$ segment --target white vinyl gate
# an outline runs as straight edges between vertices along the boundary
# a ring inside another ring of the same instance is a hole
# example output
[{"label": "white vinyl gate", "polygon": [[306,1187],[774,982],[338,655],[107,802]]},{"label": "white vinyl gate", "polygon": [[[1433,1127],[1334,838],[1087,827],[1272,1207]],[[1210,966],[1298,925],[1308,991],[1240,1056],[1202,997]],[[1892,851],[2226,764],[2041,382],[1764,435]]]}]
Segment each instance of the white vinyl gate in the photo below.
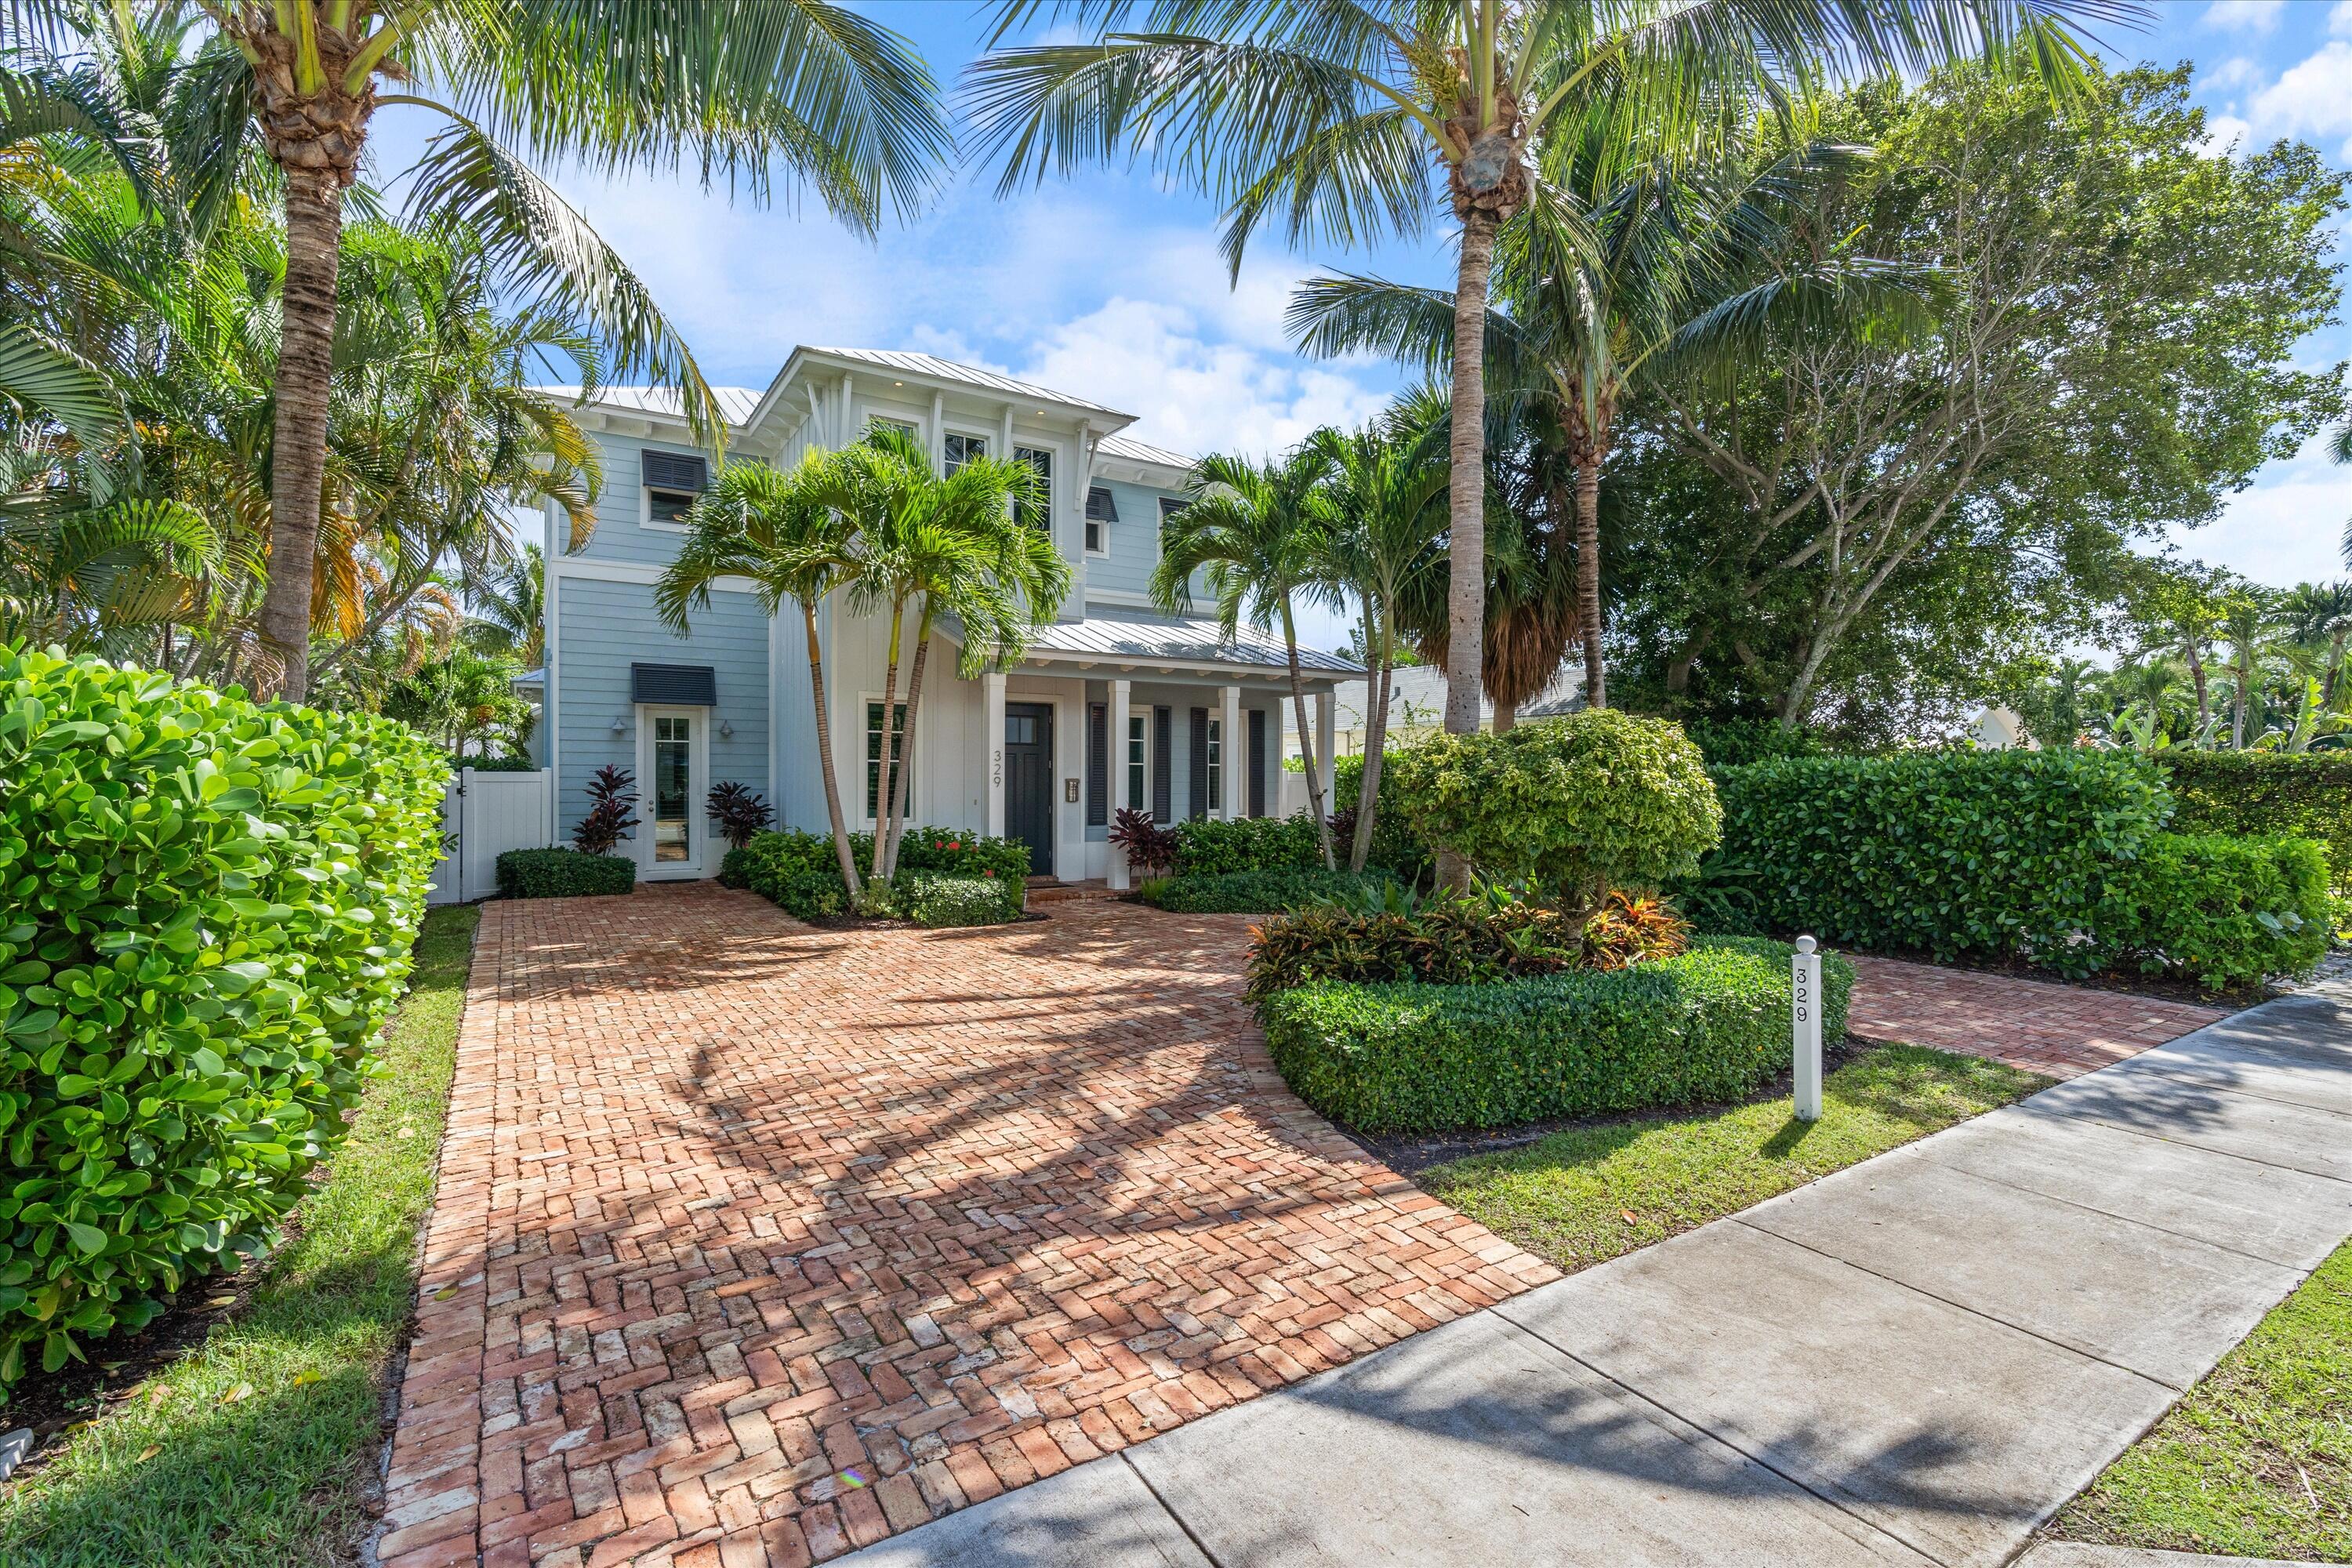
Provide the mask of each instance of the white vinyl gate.
[{"label": "white vinyl gate", "polygon": [[551,816],[551,775],[546,772],[488,772],[464,767],[452,781],[445,796],[443,828],[446,850],[434,873],[430,904],[474,901],[497,891],[496,859],[509,849],[544,847],[552,844]]}]

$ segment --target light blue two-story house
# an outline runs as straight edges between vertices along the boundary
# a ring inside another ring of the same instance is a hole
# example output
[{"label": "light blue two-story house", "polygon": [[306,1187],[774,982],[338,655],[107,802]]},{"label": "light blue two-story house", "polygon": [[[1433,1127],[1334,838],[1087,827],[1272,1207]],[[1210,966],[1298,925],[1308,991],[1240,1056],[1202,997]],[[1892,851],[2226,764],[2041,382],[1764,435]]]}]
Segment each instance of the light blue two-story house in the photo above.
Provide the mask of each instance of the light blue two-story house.
[{"label": "light blue two-story house", "polygon": [[[720,389],[730,460],[747,455],[789,465],[813,446],[835,449],[881,421],[911,430],[943,473],[972,453],[1010,454],[1036,467],[1051,489],[1047,526],[1073,572],[1062,612],[1016,667],[971,680],[957,678],[953,647],[935,647],[915,734],[894,735],[883,711],[887,616],[856,614],[837,595],[820,619],[838,785],[853,826],[870,827],[883,799],[885,746],[905,746],[913,821],[1013,837],[1029,845],[1034,874],[1125,886],[1129,868],[1105,840],[1116,808],[1147,809],[1159,820],[1269,815],[1279,802],[1288,670],[1280,640],[1248,631],[1223,643],[1212,620],[1155,613],[1146,595],[1164,517],[1181,504],[1191,459],[1124,437],[1134,416],[1078,397],[919,353],[800,347],[765,390]],[[782,824],[824,833],[827,824],[803,633],[793,608],[771,619],[745,582],[722,582],[686,638],[674,637],[653,613],[653,586],[684,533],[678,520],[709,481],[716,458],[692,445],[675,392],[608,386],[581,405],[577,417],[602,447],[604,485],[592,537],[568,554],[558,511],[545,521],[547,650],[539,758],[550,775],[554,837],[564,842],[587,806],[586,784],[606,763],[631,770],[642,795],[632,852],[645,879],[711,877],[724,850],[704,805],[712,784],[735,780],[768,796]],[[1302,650],[1322,759],[1331,756],[1332,682],[1360,672],[1330,653]]]}]

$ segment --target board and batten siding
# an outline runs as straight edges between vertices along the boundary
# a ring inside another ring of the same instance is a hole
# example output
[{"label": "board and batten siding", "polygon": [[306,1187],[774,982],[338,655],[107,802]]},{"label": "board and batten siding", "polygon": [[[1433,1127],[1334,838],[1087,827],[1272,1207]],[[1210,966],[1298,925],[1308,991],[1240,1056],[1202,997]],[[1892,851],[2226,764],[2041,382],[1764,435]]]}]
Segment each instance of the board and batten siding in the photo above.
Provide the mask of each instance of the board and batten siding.
[{"label": "board and batten siding", "polygon": [[[718,702],[707,720],[709,776],[698,789],[731,779],[769,795],[769,624],[753,595],[723,589],[714,591],[709,609],[694,611],[692,637],[674,638],[654,612],[651,584],[604,580],[562,573],[559,579],[557,621],[560,668],[556,841],[564,844],[587,807],[586,783],[599,766],[609,763],[635,771],[638,736],[631,688],[632,662],[709,665],[714,671]],[[721,718],[732,724],[731,736],[718,733]],[[615,717],[623,721],[624,733],[611,732]],[[797,764],[788,754],[783,764],[788,771]]]}]

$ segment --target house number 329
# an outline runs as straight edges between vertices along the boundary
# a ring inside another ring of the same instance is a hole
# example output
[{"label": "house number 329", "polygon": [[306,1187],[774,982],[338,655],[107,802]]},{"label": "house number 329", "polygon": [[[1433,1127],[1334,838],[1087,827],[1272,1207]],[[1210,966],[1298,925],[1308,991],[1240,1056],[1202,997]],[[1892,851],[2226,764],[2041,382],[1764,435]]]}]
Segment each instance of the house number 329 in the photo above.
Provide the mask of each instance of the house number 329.
[{"label": "house number 329", "polygon": [[1003,756],[1001,747],[992,752],[992,787],[1002,789],[1003,783]]}]

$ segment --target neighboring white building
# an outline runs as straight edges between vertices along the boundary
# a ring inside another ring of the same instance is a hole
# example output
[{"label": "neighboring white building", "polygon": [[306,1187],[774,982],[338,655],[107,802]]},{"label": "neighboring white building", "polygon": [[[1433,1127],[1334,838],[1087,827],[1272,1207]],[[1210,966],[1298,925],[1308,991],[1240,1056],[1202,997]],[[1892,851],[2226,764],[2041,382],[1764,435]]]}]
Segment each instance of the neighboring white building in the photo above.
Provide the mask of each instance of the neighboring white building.
[{"label": "neighboring white building", "polygon": [[[813,446],[837,449],[881,421],[911,431],[943,473],[971,453],[1009,454],[1037,468],[1052,498],[1039,519],[1072,568],[1073,584],[1059,618],[1014,668],[967,681],[955,677],[953,647],[934,648],[915,735],[901,740],[883,712],[887,625],[834,598],[821,618],[836,780],[854,826],[870,826],[887,787],[883,753],[896,740],[911,760],[909,820],[1021,838],[1038,873],[1124,883],[1127,863],[1105,843],[1111,811],[1129,805],[1159,817],[1258,816],[1278,810],[1289,677],[1280,640],[1247,631],[1227,643],[1212,619],[1159,615],[1146,595],[1164,516],[1180,504],[1192,459],[1125,437],[1134,416],[1081,398],[919,353],[798,347],[766,390],[721,389],[730,452],[790,464]],[[545,717],[534,749],[551,775],[552,830],[561,840],[588,807],[584,789],[596,768],[614,763],[635,774],[642,824],[629,847],[647,879],[711,877],[721,851],[702,803],[712,783],[736,780],[770,796],[782,824],[823,832],[827,823],[804,642],[791,605],[782,625],[763,613],[748,582],[723,580],[686,640],[672,637],[653,613],[652,590],[686,532],[679,520],[709,481],[713,459],[692,443],[674,392],[609,386],[583,404],[579,421],[601,446],[604,480],[595,531],[582,552],[565,554],[560,513],[547,513]],[[1357,668],[1335,655],[1303,649],[1323,731],[1330,731],[1332,683]]]}]

